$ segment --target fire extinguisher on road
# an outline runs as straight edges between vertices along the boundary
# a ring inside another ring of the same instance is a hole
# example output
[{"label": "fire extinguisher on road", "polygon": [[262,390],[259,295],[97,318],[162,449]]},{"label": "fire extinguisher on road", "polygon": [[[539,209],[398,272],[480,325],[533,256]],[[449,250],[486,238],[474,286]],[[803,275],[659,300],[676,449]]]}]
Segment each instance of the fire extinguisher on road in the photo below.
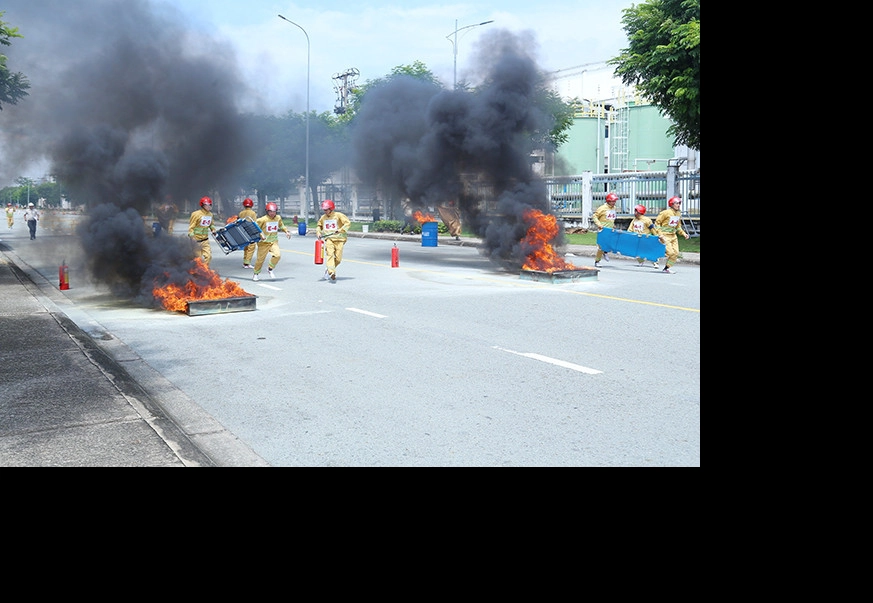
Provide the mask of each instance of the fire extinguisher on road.
[{"label": "fire extinguisher on road", "polygon": [[314,264],[323,264],[324,260],[324,242],[320,238],[315,241]]},{"label": "fire extinguisher on road", "polygon": [[64,259],[61,266],[59,268],[59,290],[67,290],[70,288],[69,283],[69,271]]},{"label": "fire extinguisher on road", "polygon": [[395,243],[392,249],[391,254],[391,267],[399,267],[399,250]]}]

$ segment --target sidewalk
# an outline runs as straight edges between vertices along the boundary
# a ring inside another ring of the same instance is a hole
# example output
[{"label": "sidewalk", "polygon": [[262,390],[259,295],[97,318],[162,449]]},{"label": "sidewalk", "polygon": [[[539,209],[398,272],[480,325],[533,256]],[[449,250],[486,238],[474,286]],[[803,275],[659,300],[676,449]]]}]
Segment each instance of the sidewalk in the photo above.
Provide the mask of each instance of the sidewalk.
[{"label": "sidewalk", "polygon": [[[148,373],[130,350],[113,351],[113,355],[128,354],[130,361],[123,364],[111,356],[69,317],[76,310],[54,283],[49,283],[19,256],[36,252],[25,247],[32,243],[27,232],[10,235],[0,232],[0,365],[0,467],[168,467],[267,466],[265,462],[208,415],[158,375]],[[150,392],[162,386],[164,399],[158,403]],[[51,235],[43,231],[36,240]]]}]

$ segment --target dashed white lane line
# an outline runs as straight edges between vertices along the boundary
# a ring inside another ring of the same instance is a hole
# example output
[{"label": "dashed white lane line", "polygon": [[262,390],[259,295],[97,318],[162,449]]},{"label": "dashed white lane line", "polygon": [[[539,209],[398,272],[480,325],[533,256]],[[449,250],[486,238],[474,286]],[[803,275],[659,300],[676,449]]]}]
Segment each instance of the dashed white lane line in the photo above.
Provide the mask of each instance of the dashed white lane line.
[{"label": "dashed white lane line", "polygon": [[346,310],[378,318],[387,318],[387,316],[355,308],[346,308]]},{"label": "dashed white lane line", "polygon": [[525,357],[544,362],[565,368],[588,374],[602,374],[602,371],[572,363],[534,353],[524,353],[493,346],[494,349]]}]

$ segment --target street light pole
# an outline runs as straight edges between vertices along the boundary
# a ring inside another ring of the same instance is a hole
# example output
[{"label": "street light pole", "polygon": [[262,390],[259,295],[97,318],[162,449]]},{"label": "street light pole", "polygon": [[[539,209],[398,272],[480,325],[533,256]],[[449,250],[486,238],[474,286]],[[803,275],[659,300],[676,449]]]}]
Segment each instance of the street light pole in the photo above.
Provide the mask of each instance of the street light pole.
[{"label": "street light pole", "polygon": [[[491,20],[458,28],[458,20],[456,19],[455,23],[456,27],[454,31],[446,37],[449,41],[453,43],[454,67],[453,72],[453,89],[457,88],[457,56],[458,52],[457,41],[458,43],[457,35],[459,31],[495,22]],[[452,36],[454,36],[454,40],[452,40]]]},{"label": "street light pole", "polygon": [[303,215],[304,223],[308,223],[310,200],[309,173],[309,163],[310,129],[309,125],[310,117],[310,40],[307,32],[303,27],[279,14],[278,17],[301,29],[306,37],[307,45],[307,74],[306,109],[306,138],[305,161],[305,189]]}]

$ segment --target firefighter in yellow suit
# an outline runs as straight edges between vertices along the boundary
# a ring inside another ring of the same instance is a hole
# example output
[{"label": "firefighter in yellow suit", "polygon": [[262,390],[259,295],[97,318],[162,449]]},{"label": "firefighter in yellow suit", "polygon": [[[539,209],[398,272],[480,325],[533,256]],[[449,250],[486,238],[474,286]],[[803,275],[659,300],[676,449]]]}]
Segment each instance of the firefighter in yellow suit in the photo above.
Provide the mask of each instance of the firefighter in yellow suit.
[{"label": "firefighter in yellow suit", "polygon": [[323,212],[317,223],[316,230],[317,239],[325,239],[324,247],[327,266],[324,278],[329,278],[332,282],[336,282],[336,268],[342,262],[343,249],[351,223],[348,217],[342,213],[335,211],[335,203],[331,200],[324,200],[321,205]]},{"label": "firefighter in yellow suit", "polygon": [[14,223],[14,218],[15,210],[12,203],[7,203],[6,209],[6,213],[8,228],[12,230]]},{"label": "firefighter in yellow suit", "polygon": [[[652,219],[645,216],[646,211],[646,207],[638,204],[634,208],[634,217],[628,226],[628,232],[634,233],[640,236],[649,236],[653,234],[654,230],[654,225]],[[643,267],[644,261],[642,257],[637,257],[638,266]],[[653,262],[654,268],[660,268],[658,262]]]},{"label": "firefighter in yellow suit", "polygon": [[258,281],[261,270],[268,254],[272,254],[268,266],[268,271],[270,278],[275,278],[274,270],[281,258],[281,253],[278,242],[278,232],[284,232],[290,239],[291,233],[284,224],[281,216],[277,214],[278,208],[277,203],[269,202],[265,205],[266,215],[259,218],[255,221],[262,231],[262,240],[257,243],[257,257],[254,267],[253,281]]},{"label": "firefighter in yellow suit", "polygon": [[210,232],[214,233],[216,229],[214,225],[212,210],[212,201],[210,197],[205,196],[200,199],[200,209],[191,213],[189,221],[188,237],[195,241],[199,255],[206,267],[208,268],[212,257],[211,247],[209,237]]},{"label": "firefighter in yellow suit", "polygon": [[654,222],[655,230],[655,234],[659,236],[659,241],[665,245],[667,258],[665,267],[662,272],[669,273],[674,273],[671,269],[677,260],[679,255],[678,242],[678,235],[682,235],[686,240],[690,237],[683,229],[681,225],[681,197],[675,196],[668,199],[668,208],[662,211],[657,217]]},{"label": "firefighter in yellow suit", "polygon": [[[605,199],[605,203],[599,207],[595,211],[592,217],[592,220],[599,231],[605,228],[614,228],[614,224],[616,217],[615,205],[619,198],[617,194],[613,193],[608,193]],[[609,260],[605,253],[598,244],[598,248],[595,257],[595,267],[599,267],[599,262],[603,259]]]},{"label": "firefighter in yellow suit", "polygon": [[[238,218],[241,219],[247,219],[253,222],[257,222],[257,214],[253,209],[254,203],[252,199],[246,198],[243,202],[244,209],[239,213]],[[251,269],[252,268],[251,261],[257,248],[257,243],[251,243],[244,248],[243,267]]]}]

